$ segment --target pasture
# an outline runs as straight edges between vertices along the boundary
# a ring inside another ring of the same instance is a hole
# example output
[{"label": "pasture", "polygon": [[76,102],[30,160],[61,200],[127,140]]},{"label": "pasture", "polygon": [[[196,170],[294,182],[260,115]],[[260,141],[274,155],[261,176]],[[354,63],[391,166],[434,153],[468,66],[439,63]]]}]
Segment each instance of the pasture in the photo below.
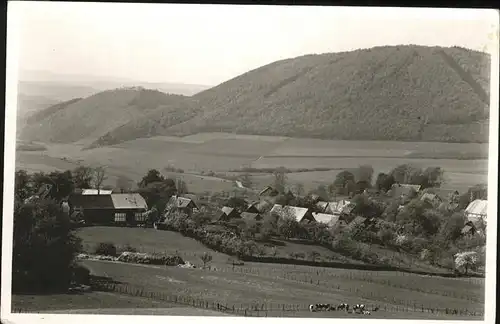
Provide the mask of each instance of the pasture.
[{"label": "pasture", "polygon": [[[94,275],[109,277],[121,283],[123,291],[127,291],[133,295],[140,291],[145,294],[166,294],[167,301],[186,299],[193,302],[195,306],[199,304],[220,303],[230,308],[234,307],[238,310],[249,310],[247,315],[257,316],[255,309],[258,305],[260,312],[258,316],[299,316],[330,317],[357,316],[337,312],[329,313],[309,313],[307,306],[312,303],[363,303],[367,305],[379,305],[382,309],[372,316],[383,318],[433,318],[458,319],[457,315],[443,314],[445,309],[457,309],[463,312],[482,314],[484,307],[484,279],[434,277],[393,271],[367,271],[361,270],[247,262],[241,266],[234,266],[227,263],[229,256],[212,251],[196,241],[174,232],[137,228],[91,227],[78,230],[78,236],[82,238],[85,247],[89,249],[99,242],[110,241],[119,246],[130,244],[144,252],[156,252],[179,253],[182,258],[201,267],[199,255],[208,251],[214,256],[209,269],[192,269],[101,261],[84,260],[80,261],[88,267]],[[288,243],[287,249],[293,250],[304,249],[305,245]],[[431,313],[430,309],[434,309],[436,313]],[[469,316],[463,319],[474,319]]]},{"label": "pasture", "polygon": [[[427,143],[409,142],[349,141],[325,140],[210,133],[193,135],[181,138],[171,137],[156,137],[133,140],[112,146],[83,150],[83,146],[63,144],[45,144],[47,151],[17,151],[16,167],[41,171],[69,169],[81,164],[92,166],[99,165],[108,166],[108,174],[107,185],[115,185],[117,177],[125,177],[136,182],[152,167],[161,171],[166,167],[171,166],[185,170],[183,174],[170,174],[184,179],[191,191],[196,192],[230,190],[234,189],[234,183],[225,179],[203,176],[202,172],[206,173],[210,171],[235,175],[229,171],[249,167],[260,169],[283,166],[290,169],[304,168],[306,169],[327,168],[331,171],[313,171],[288,174],[289,185],[302,183],[307,191],[321,184],[328,185],[333,181],[337,173],[344,169],[352,169],[364,164],[372,165],[376,173],[387,172],[398,165],[408,163],[421,167],[440,166],[445,170],[445,182],[442,188],[463,191],[475,184],[487,182],[487,144]],[[255,173],[251,175],[255,186],[259,188],[273,182],[270,173]]]}]

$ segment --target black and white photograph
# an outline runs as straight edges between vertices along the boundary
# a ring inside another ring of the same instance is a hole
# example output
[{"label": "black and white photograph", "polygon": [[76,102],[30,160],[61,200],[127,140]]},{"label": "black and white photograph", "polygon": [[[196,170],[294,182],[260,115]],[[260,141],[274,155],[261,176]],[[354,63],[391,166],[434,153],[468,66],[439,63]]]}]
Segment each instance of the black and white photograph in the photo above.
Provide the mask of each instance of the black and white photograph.
[{"label": "black and white photograph", "polygon": [[323,318],[347,320],[425,320],[495,322],[498,158],[499,11],[484,9],[252,5],[8,1],[2,245],[1,319],[7,323],[83,323],[192,321],[255,322],[267,317],[275,323],[305,319],[318,322]]}]

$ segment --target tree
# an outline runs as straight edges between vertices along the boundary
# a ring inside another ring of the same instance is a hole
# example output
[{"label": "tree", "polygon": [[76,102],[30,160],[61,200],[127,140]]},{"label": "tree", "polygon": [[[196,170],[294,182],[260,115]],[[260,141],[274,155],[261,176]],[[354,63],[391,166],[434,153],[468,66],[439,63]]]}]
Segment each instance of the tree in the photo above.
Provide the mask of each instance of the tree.
[{"label": "tree", "polygon": [[371,185],[374,171],[373,167],[369,165],[360,165],[355,171],[355,178],[357,182],[363,181],[370,185]]},{"label": "tree", "polygon": [[186,182],[182,180],[184,179],[178,178],[176,180],[176,184],[177,194],[180,195],[188,193],[188,188]]},{"label": "tree", "polygon": [[355,176],[350,172],[346,170],[344,170],[337,174],[336,178],[334,182],[334,186],[338,189],[345,189],[349,181],[355,182]]},{"label": "tree", "polygon": [[150,169],[147,173],[141,180],[138,184],[139,187],[143,188],[148,186],[148,184],[158,182],[162,182],[166,179],[164,177],[158,170],[154,169]]},{"label": "tree", "polygon": [[304,185],[301,183],[296,183],[294,187],[295,195],[298,197],[303,196],[305,192]]},{"label": "tree", "polygon": [[285,193],[286,183],[287,178],[286,175],[286,169],[283,167],[279,167],[273,172],[274,182],[274,189],[279,192],[277,193],[283,194]]},{"label": "tree", "polygon": [[15,172],[15,196],[22,201],[31,196],[33,193],[29,186],[31,179],[26,170],[20,170]]},{"label": "tree", "polygon": [[282,211],[277,223],[278,227],[278,232],[286,238],[288,239],[297,236],[299,232],[299,224],[296,219],[292,212],[285,208]]},{"label": "tree", "polygon": [[200,258],[203,263],[203,269],[205,269],[208,263],[209,264],[212,260],[213,258],[211,254],[205,252],[204,254],[200,256]]},{"label": "tree", "polygon": [[75,255],[81,248],[81,241],[73,233],[69,218],[65,216],[60,207],[53,199],[43,199],[32,203],[24,204],[17,199],[14,209],[14,217],[12,279],[13,291],[18,292],[47,292],[65,290],[70,284]]},{"label": "tree", "polygon": [[438,167],[427,167],[423,172],[423,174],[425,181],[423,184],[421,184],[423,188],[435,187],[438,188],[443,184],[444,180],[444,171],[442,168]]},{"label": "tree", "polygon": [[88,167],[82,166],[78,167],[72,171],[74,184],[75,188],[85,189],[91,187],[93,182],[93,169]]},{"label": "tree", "polygon": [[326,201],[329,199],[329,194],[327,188],[323,185],[319,185],[316,189],[311,192],[319,196],[321,200]]},{"label": "tree", "polygon": [[418,168],[408,164],[404,164],[398,166],[392,170],[389,174],[390,175],[394,178],[395,182],[403,184],[411,184],[412,182],[411,183],[412,176],[414,176],[421,173],[421,170]]},{"label": "tree", "polygon": [[469,270],[475,270],[477,266],[478,262],[478,256],[477,252],[473,251],[468,251],[470,252],[461,252],[456,254],[455,257],[455,268],[458,270],[463,270],[466,275],[467,275]]},{"label": "tree", "polygon": [[229,207],[237,209],[240,213],[244,211],[246,211],[245,210],[247,206],[247,203],[244,198],[232,196],[234,197],[231,197],[227,200],[225,205]]},{"label": "tree", "polygon": [[379,173],[377,177],[375,186],[377,190],[383,191],[387,191],[391,189],[392,186],[395,182],[394,176],[383,173]]},{"label": "tree", "polygon": [[467,220],[463,212],[459,212],[454,213],[443,222],[439,231],[441,237],[443,241],[447,243],[447,244],[452,243],[459,239],[462,234],[461,232]]},{"label": "tree", "polygon": [[94,170],[93,180],[95,189],[98,189],[98,193],[102,187],[103,183],[107,178],[106,173],[106,169],[103,167],[96,167]]}]

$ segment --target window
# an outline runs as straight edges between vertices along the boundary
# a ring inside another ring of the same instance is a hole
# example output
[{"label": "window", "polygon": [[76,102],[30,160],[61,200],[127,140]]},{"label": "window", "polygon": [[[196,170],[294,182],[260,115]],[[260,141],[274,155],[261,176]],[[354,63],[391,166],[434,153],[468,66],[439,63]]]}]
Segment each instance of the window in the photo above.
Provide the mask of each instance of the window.
[{"label": "window", "polygon": [[124,213],[115,213],[115,222],[125,222],[126,220],[126,214]]},{"label": "window", "polygon": [[141,212],[137,212],[136,214],[135,212],[135,220],[138,222],[143,222],[147,220],[147,216],[146,214]]}]

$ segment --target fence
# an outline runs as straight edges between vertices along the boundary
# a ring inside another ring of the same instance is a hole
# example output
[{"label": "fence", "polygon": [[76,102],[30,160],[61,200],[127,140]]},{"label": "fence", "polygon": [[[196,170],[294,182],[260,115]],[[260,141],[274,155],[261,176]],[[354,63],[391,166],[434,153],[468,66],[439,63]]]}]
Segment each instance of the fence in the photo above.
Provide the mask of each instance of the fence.
[{"label": "fence", "polygon": [[[172,293],[147,291],[140,287],[124,284],[102,283],[97,283],[94,288],[98,290],[108,291],[132,296],[155,299],[170,303],[217,311],[239,316],[264,317],[284,317],[286,313],[309,312],[309,303],[305,304],[260,303],[244,304],[229,304],[225,302],[210,300]],[[437,314],[457,315],[464,316],[482,316],[485,314],[476,310],[445,308],[427,307],[423,305],[411,304],[407,302],[405,304],[399,305],[389,305],[380,306],[380,310],[391,312],[419,312]],[[374,309],[378,305],[371,304],[366,305],[368,310]]]}]

